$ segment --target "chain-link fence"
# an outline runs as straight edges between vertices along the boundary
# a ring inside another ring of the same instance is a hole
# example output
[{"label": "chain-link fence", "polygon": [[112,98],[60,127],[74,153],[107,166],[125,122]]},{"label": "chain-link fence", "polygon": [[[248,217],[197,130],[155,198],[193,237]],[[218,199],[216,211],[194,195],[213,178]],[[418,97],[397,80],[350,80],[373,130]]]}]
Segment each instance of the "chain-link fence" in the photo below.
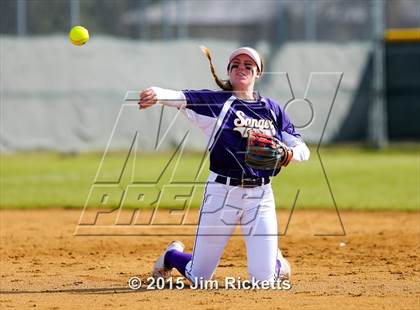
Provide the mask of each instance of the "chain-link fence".
[{"label": "chain-link fence", "polygon": [[[263,40],[271,42],[281,42],[287,40],[324,40],[333,41],[366,40],[372,37],[373,1],[359,0],[303,0],[299,1],[279,0],[249,0],[245,1],[225,0],[212,1],[208,0],[163,0],[157,1],[145,0],[3,0],[0,3],[1,8],[0,33],[7,34],[36,35],[58,33],[66,33],[73,24],[83,24],[94,33],[113,35],[124,38],[157,39],[193,38],[238,39],[253,42]],[[386,28],[403,27],[420,27],[420,2],[416,0],[384,1],[385,13],[385,24]]]}]

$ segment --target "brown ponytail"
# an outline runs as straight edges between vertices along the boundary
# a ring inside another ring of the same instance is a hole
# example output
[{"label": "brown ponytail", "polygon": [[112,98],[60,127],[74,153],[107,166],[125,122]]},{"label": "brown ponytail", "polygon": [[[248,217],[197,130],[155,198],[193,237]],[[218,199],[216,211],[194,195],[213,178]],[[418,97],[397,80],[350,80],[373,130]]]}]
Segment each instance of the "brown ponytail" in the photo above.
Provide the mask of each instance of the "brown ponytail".
[{"label": "brown ponytail", "polygon": [[227,91],[231,91],[234,89],[233,88],[229,80],[221,80],[217,75],[215,71],[214,65],[213,65],[210,53],[208,48],[204,46],[200,46],[201,49],[203,53],[204,53],[208,60],[210,65],[210,69],[214,79],[216,83],[222,90]]}]

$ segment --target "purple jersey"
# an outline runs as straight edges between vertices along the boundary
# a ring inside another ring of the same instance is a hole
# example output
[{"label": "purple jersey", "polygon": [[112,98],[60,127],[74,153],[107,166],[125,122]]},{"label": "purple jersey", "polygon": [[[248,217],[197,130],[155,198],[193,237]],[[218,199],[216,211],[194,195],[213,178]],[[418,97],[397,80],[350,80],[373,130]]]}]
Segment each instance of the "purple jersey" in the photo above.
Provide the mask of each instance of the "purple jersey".
[{"label": "purple jersey", "polygon": [[245,162],[245,154],[249,129],[256,129],[273,136],[286,143],[286,137],[300,138],[289,118],[275,101],[259,95],[257,100],[252,102],[242,100],[234,96],[232,92],[204,90],[184,90],[183,92],[187,100],[186,115],[195,124],[203,129],[209,140],[210,162],[210,170],[218,174],[235,178],[249,178],[273,176],[279,173],[280,169],[272,170],[260,170],[249,167]]}]

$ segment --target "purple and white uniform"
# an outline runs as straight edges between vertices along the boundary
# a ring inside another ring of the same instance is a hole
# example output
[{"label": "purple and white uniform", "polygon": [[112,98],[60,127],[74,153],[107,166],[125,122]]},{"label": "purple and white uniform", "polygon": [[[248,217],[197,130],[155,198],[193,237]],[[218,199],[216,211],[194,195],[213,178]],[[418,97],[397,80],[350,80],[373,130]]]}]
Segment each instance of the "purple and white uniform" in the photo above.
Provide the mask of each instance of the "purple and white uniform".
[{"label": "purple and white uniform", "polygon": [[[286,266],[280,263],[282,253],[278,250],[277,223],[274,198],[269,178],[278,174],[280,170],[258,170],[245,165],[245,155],[248,130],[255,128],[274,136],[293,149],[293,161],[301,161],[309,159],[309,150],[278,103],[269,98],[257,95],[257,100],[251,102],[239,99],[231,92],[203,90],[194,90],[174,91],[153,87],[161,103],[181,109],[189,120],[204,132],[208,140],[208,147],[210,154],[210,172],[204,194],[193,253],[186,259],[184,254],[185,274],[181,263],[181,270],[191,281],[211,279],[227,242],[239,224],[246,243],[249,275],[251,279],[274,281]],[[239,179],[255,179],[260,182],[254,187],[234,186]]]},{"label": "purple and white uniform", "polygon": [[[202,129],[209,140],[210,160],[210,170],[218,174],[235,178],[251,178],[275,176],[279,173],[279,169],[271,171],[253,169],[245,164],[246,139],[249,129],[259,129],[277,138],[292,148],[303,143],[290,120],[275,101],[258,95],[258,99],[254,102],[245,101],[233,96],[231,92],[202,90],[198,91],[186,91],[182,91],[186,98],[185,112],[189,120]],[[296,151],[293,160],[302,160],[306,154]]]}]

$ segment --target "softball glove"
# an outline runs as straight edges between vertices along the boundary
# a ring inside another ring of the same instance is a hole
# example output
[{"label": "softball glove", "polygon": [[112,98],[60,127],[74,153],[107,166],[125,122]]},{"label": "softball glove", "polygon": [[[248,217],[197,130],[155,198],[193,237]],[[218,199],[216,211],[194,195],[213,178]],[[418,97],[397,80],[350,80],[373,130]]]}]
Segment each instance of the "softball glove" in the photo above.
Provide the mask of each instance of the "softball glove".
[{"label": "softball glove", "polygon": [[246,150],[245,161],[249,167],[261,170],[273,170],[278,169],[283,166],[287,166],[293,156],[293,151],[286,145],[274,137],[255,130],[249,130]]}]

